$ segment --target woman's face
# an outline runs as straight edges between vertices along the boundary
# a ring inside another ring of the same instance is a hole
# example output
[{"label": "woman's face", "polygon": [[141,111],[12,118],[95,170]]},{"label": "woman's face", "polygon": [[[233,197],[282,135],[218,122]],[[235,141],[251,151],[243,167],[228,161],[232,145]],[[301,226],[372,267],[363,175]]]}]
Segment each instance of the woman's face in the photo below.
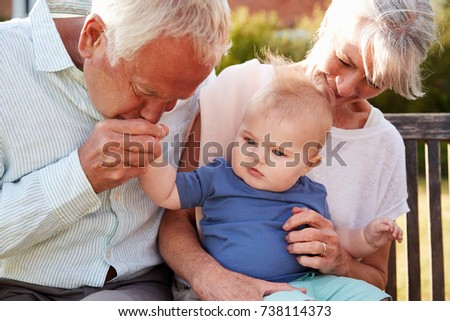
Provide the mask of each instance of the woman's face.
[{"label": "woman's face", "polygon": [[[336,98],[336,105],[349,104],[374,97],[378,95],[386,89],[380,84],[374,84],[371,79],[370,75],[366,75],[360,49],[354,37],[355,34],[354,29],[347,24],[338,29],[334,28],[321,38],[315,45],[313,50],[307,59],[314,64],[316,71],[324,74],[328,84],[334,93]],[[369,55],[367,59],[369,70],[372,70],[372,59]],[[328,34],[333,32],[333,35]]]}]

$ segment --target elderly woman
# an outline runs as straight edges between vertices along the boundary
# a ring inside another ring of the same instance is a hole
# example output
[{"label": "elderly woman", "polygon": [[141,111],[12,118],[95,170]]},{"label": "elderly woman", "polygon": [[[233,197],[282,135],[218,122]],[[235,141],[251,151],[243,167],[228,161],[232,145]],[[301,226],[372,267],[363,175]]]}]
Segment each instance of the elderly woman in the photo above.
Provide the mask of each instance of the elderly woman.
[{"label": "elderly woman", "polygon": [[[312,73],[324,75],[336,98],[331,135],[323,152],[323,163],[308,175],[327,187],[331,221],[310,210],[293,209],[293,214],[285,224],[287,251],[295,255],[301,265],[317,269],[321,274],[332,274],[360,279],[383,289],[387,281],[388,244],[362,260],[355,259],[342,248],[335,231],[335,226],[362,227],[375,217],[386,216],[394,219],[408,211],[405,171],[404,146],[399,133],[383,116],[380,110],[370,104],[367,100],[389,89],[409,99],[423,96],[421,66],[437,36],[432,8],[427,0],[352,0],[333,0],[318,31],[314,46],[304,61],[293,64],[294,68],[299,65]],[[177,211],[164,216],[160,231],[160,252],[178,276],[177,284],[188,281],[177,289],[187,293],[191,290],[204,300],[258,300],[271,293],[290,289],[290,285],[254,279],[225,269],[201,248],[191,211]],[[200,99],[201,111],[201,122],[196,122],[192,139],[201,141],[201,163],[208,162],[208,147],[213,141],[215,158],[221,152],[227,157],[227,147],[235,135],[248,101],[257,90],[269,82],[274,76],[273,68],[253,60],[243,64],[230,67],[221,73],[216,81],[202,91]],[[308,227],[301,230],[294,229],[304,223]]]}]

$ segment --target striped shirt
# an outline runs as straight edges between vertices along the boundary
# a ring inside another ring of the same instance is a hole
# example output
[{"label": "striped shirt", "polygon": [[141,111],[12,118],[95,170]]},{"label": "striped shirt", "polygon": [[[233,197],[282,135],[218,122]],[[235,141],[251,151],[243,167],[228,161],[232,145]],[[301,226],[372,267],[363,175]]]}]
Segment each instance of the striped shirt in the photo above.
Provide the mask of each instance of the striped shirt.
[{"label": "striped shirt", "polygon": [[[144,195],[136,178],[114,189],[98,194],[94,192],[81,167],[77,151],[102,117],[94,107],[86,89],[83,74],[72,62],[58,34],[45,0],[38,0],[28,18],[11,20],[0,24],[0,256],[0,277],[40,285],[65,288],[85,286],[102,287],[110,264],[116,269],[118,275],[113,281],[126,280],[140,275],[163,261],[157,249],[156,238],[162,211]],[[193,117],[197,112],[197,95],[179,103],[172,112],[164,115],[161,121],[169,126],[171,135],[167,139],[178,143],[165,145],[170,159],[174,159],[174,153],[182,143],[173,135],[185,136]]]}]

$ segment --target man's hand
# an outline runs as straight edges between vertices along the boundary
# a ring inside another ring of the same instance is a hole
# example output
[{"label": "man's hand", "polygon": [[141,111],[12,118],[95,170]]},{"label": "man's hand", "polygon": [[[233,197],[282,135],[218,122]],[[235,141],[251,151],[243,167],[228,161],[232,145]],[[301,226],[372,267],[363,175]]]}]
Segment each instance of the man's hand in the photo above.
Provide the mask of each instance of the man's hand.
[{"label": "man's hand", "polygon": [[305,289],[296,288],[286,283],[275,283],[253,278],[221,268],[217,269],[205,269],[203,275],[196,278],[193,284],[193,288],[196,293],[202,300],[217,301],[255,301],[262,300],[264,296],[281,291],[300,291],[306,293]]},{"label": "man's hand", "polygon": [[145,172],[149,163],[161,155],[161,145],[160,140],[167,135],[168,129],[165,125],[153,124],[143,119],[119,120],[116,119],[112,120],[106,120],[97,124],[85,143],[79,148],[78,152],[81,165],[95,192],[98,193],[117,187],[125,183],[130,179],[139,176]]}]

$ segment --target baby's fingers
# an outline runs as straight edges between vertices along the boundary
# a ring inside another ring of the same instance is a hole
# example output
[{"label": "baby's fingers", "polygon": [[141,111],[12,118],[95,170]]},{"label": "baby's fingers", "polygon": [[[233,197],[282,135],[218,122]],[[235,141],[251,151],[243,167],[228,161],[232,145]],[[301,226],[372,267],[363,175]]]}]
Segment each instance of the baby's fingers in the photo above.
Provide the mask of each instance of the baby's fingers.
[{"label": "baby's fingers", "polygon": [[397,228],[395,228],[392,234],[394,240],[397,240],[400,244],[403,240],[403,232],[401,228],[397,226]]}]

